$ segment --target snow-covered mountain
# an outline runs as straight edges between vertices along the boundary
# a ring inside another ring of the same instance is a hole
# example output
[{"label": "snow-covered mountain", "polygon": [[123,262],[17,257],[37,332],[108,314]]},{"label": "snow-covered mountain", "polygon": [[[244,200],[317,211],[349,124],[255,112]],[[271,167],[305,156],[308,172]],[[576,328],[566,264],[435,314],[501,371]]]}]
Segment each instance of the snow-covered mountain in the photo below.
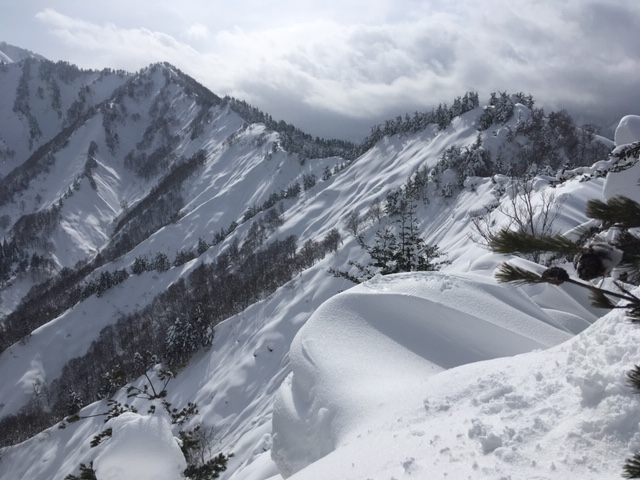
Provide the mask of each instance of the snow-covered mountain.
[{"label": "snow-covered mountain", "polygon": [[24,59],[29,58],[41,60],[46,60],[44,57],[28,50],[15,46],[8,44],[5,42],[0,42],[0,63],[9,63],[18,62]]},{"label": "snow-covered mountain", "polygon": [[[614,144],[588,127],[577,129],[565,112],[543,113],[524,95],[493,95],[486,108],[469,93],[429,113],[400,117],[375,128],[360,146],[314,138],[237,100],[218,97],[170,65],[157,63],[137,73],[83,70],[28,55],[0,66],[0,161],[1,295],[0,415],[5,444],[31,439],[0,449],[0,478],[61,479],[92,463],[98,478],[178,478],[186,463],[175,438],[179,431],[201,425],[213,427],[206,460],[221,452],[234,454],[221,478],[473,478],[617,478],[623,459],[639,447],[634,423],[640,404],[624,386],[625,368],[640,361],[635,328],[590,306],[585,294],[572,287],[497,285],[492,273],[503,258],[482,248],[482,229],[507,225],[520,201],[510,174],[538,173],[526,199],[553,212],[553,231],[568,232],[590,225],[583,210],[586,201],[620,189],[638,168],[611,173],[616,160],[606,158]],[[450,263],[439,271],[377,276],[358,286],[329,272],[370,260],[361,245],[374,243],[378,230],[396,225],[394,207],[411,198],[418,227],[427,244],[438,245]],[[178,408],[195,401],[199,411],[181,426],[163,413],[147,414],[148,400],[128,399],[122,386],[146,384],[145,371],[159,386],[157,361],[179,372],[167,385],[167,400]],[[73,413],[88,416],[106,411],[108,397],[138,408],[108,420],[94,416],[62,428],[52,424]],[[638,140],[632,117],[620,126],[617,144]],[[93,448],[90,441],[108,426],[112,435]]]}]

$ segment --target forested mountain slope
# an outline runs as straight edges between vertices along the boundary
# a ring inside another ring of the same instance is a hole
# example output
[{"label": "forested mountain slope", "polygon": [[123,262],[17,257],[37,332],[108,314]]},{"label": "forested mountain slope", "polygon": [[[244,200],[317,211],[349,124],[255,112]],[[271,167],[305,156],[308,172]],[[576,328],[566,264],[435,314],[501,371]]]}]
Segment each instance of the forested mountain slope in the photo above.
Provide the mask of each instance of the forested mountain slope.
[{"label": "forested mountain slope", "polygon": [[[0,428],[4,433],[0,475],[9,478],[62,478],[94,460],[98,478],[119,462],[140,478],[150,474],[155,455],[126,459],[126,437],[108,439],[96,452],[88,443],[103,427],[101,417],[67,425],[63,431],[51,425],[89,405],[81,414],[106,411],[108,398],[127,402],[122,386],[146,382],[139,376],[161,364],[178,374],[166,387],[171,404],[197,403],[199,412],[182,427],[161,421],[170,439],[148,449],[166,453],[165,461],[178,458],[170,436],[199,424],[214,427],[213,454],[233,452],[225,478],[259,478],[292,473],[330,452],[343,436],[309,440],[320,447],[302,459],[279,444],[275,464],[270,460],[273,396],[291,370],[288,349],[295,335],[319,306],[353,284],[328,272],[348,268],[348,261],[369,262],[366,249],[386,227],[394,231],[410,209],[414,227],[429,245],[438,245],[445,255],[444,277],[430,276],[429,284],[463,285],[473,306],[483,294],[503,301],[488,302],[483,309],[500,312],[505,322],[476,331],[478,339],[511,338],[508,350],[488,346],[482,354],[442,362],[413,347],[414,354],[425,356],[432,374],[461,364],[558,345],[588,327],[603,313],[590,309],[582,293],[548,287],[522,289],[495,285],[491,275],[500,258],[481,248],[482,229],[510,223],[509,210],[524,200],[514,189],[536,174],[527,199],[554,212],[553,229],[565,232],[585,222],[584,200],[601,195],[605,176],[617,163],[606,158],[614,143],[598,136],[592,126],[577,129],[566,112],[544,113],[527,94],[494,94],[484,103],[472,91],[429,112],[403,116],[374,127],[361,145],[314,138],[235,99],[220,98],[168,64],[155,64],[137,73],[82,71],[71,65],[29,58],[0,66],[0,81],[8,86],[0,98],[0,224],[4,238],[0,252],[2,326],[0,364]],[[487,318],[453,303],[438,312],[461,326],[450,341],[462,350],[474,350],[472,339],[461,337],[464,323]],[[401,282],[398,295],[422,300],[393,303],[417,323],[435,295]],[[135,438],[145,438],[144,400],[138,399],[140,416],[117,420]],[[429,336],[424,329],[411,327],[396,340],[402,345],[407,332]],[[379,279],[358,288],[385,288]],[[348,318],[366,315],[357,303]],[[18,445],[12,445],[50,427],[48,431]],[[34,465],[25,458],[44,458]]]}]

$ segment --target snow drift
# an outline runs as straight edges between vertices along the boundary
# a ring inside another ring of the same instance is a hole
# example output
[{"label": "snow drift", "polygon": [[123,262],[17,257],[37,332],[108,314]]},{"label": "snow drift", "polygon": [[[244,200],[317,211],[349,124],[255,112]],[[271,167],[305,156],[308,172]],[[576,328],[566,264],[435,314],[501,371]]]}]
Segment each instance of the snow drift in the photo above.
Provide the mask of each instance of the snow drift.
[{"label": "snow drift", "polygon": [[274,410],[272,455],[283,475],[288,476],[333,450],[382,405],[391,405],[400,398],[415,385],[417,378],[426,378],[439,372],[465,364],[517,354],[556,345],[570,338],[571,334],[517,289],[496,284],[492,280],[469,274],[450,275],[432,272],[377,277],[329,300],[317,310],[295,338],[290,351],[292,374],[280,390]]},{"label": "snow drift", "polygon": [[624,312],[610,313],[580,335],[549,350],[486,361],[502,355],[512,355],[561,342],[569,336],[515,290],[452,275],[412,274],[374,280],[327,301],[300,331],[291,348],[292,373],[279,392],[274,409],[272,456],[283,476],[306,480],[331,478],[354,479],[379,478],[568,478],[618,478],[624,458],[640,446],[640,401],[625,384],[626,371],[640,360],[640,329],[624,321]]}]

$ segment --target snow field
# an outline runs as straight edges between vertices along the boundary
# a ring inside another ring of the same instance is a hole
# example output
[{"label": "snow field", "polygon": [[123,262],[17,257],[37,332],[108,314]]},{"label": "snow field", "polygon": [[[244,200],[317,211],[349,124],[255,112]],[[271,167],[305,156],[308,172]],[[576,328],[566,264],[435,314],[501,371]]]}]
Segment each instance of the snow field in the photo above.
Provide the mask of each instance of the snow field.
[{"label": "snow field", "polygon": [[[370,398],[373,390],[383,391],[387,403],[359,402],[348,387],[351,372],[337,369],[324,370],[325,363],[316,364],[316,376],[322,379],[323,393],[313,386],[314,402],[323,404],[320,419],[337,417],[341,411],[357,406],[360,415],[343,415],[340,427],[326,421],[319,435],[326,438],[337,435],[333,447],[320,459],[313,458],[317,450],[305,454],[288,443],[287,439],[304,437],[299,425],[281,417],[289,404],[281,399],[295,384],[300,358],[293,357],[293,378],[284,385],[274,413],[274,458],[285,477],[302,467],[292,478],[308,480],[324,478],[362,479],[438,478],[473,479],[552,479],[574,477],[589,479],[619,478],[623,460],[640,447],[638,428],[640,401],[625,383],[626,371],[640,361],[640,329],[626,322],[622,312],[613,312],[576,337],[548,350],[468,364],[434,374],[426,368],[407,371],[403,362],[392,362],[379,374],[372,365],[373,351],[367,368],[358,369],[358,385],[369,385],[359,393]],[[369,347],[366,338],[351,337],[352,349]],[[336,353],[317,340],[316,351]],[[293,389],[293,402],[298,406],[295,396],[302,393]],[[374,365],[385,363],[381,355]],[[407,381],[388,382],[389,377]],[[393,365],[399,365],[397,372],[391,372]]]},{"label": "snow field", "polygon": [[424,378],[461,365],[520,353],[556,345],[570,338],[570,334],[518,291],[470,274],[450,275],[436,272],[377,277],[334,297],[324,303],[301,329],[291,346],[292,375],[281,389],[274,408],[274,428],[272,456],[285,477],[332,451],[360,424],[362,418],[367,419],[382,405],[396,405],[395,393],[404,398],[408,386],[413,385],[418,377]]},{"label": "snow field", "polygon": [[[618,478],[623,459],[639,447],[637,399],[624,384],[625,372],[639,359],[636,327],[626,324],[619,311],[591,325],[600,314],[587,307],[584,292],[544,285],[519,289],[494,284],[493,269],[504,257],[488,254],[469,239],[469,212],[496,202],[493,183],[486,181],[464,191],[457,200],[440,198],[419,208],[427,241],[440,244],[453,262],[443,273],[380,277],[333,297],[351,285],[326,273],[328,267],[343,268],[348,259],[362,260],[362,252],[353,239],[345,236],[340,252],[329,256],[262,301],[217,326],[213,349],[200,352],[169,386],[169,401],[178,406],[195,399],[201,413],[193,421],[216,426],[220,451],[235,453],[223,478],[241,480],[347,478],[360,479],[441,478],[504,479]],[[55,428],[3,453],[0,478],[62,479],[93,459],[100,478],[163,478],[156,465],[175,476],[181,465],[165,420],[126,415],[113,425],[127,434],[111,438],[95,451],[87,443],[104,425],[99,421],[82,422],[61,431]],[[183,219],[166,227],[119,261],[119,269],[131,264],[136,254],[160,250],[172,254],[236,220],[249,203],[261,203],[273,188],[284,186],[309,168],[277,154],[267,164],[249,153],[259,129],[249,129],[225,152],[211,144],[209,160],[200,179],[190,180]],[[298,234],[299,244],[336,226],[343,230],[342,215],[351,208],[364,214],[372,200],[399,186],[424,162],[433,162],[450,141],[471,142],[477,133],[469,120],[456,120],[445,136],[430,131],[384,139],[344,173],[301,194],[300,202],[286,204],[285,222],[276,235]],[[17,410],[29,397],[34,379],[53,380],[66,360],[85,351],[102,326],[114,322],[117,313],[133,310],[150,299],[149,288],[161,289],[226,247],[224,243],[207,251],[202,259],[158,275],[149,272],[107,292],[99,304],[95,298],[36,331],[27,345],[17,345],[0,358],[0,377],[8,387],[0,400],[6,412]],[[584,222],[584,201],[602,196],[603,179],[581,182],[575,179],[555,188],[566,200],[557,226],[562,232]],[[221,111],[208,133],[228,127]],[[541,182],[533,200],[539,202],[549,182]],[[105,194],[116,199],[118,186],[105,190]],[[615,189],[620,174],[606,180]],[[367,224],[366,235],[371,238],[376,225]],[[505,220],[496,212],[494,218],[499,226]]]},{"label": "snow field", "polygon": [[113,480],[126,480],[130,479],[147,480],[174,480],[180,477],[182,472],[186,467],[186,462],[178,444],[172,432],[170,419],[158,404],[157,414],[151,415],[140,415],[133,413],[125,413],[111,420],[105,424],[105,428],[112,428],[113,432],[112,438],[105,443],[105,447],[97,456],[94,462],[94,469],[100,473],[101,478]]}]

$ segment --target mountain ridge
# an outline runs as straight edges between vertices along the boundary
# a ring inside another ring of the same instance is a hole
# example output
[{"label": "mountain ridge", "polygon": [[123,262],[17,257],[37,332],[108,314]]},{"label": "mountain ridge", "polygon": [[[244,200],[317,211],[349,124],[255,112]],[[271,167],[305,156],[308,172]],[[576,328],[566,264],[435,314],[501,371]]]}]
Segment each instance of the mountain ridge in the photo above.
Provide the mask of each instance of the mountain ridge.
[{"label": "mountain ridge", "polygon": [[[93,412],[101,407],[93,401],[117,395],[118,382],[100,394],[97,387],[118,361],[127,370],[126,383],[145,372],[134,366],[130,353],[124,339],[138,336],[183,368],[169,397],[179,404],[188,390],[203,410],[202,417],[219,428],[224,447],[238,452],[233,466],[247,468],[271,447],[269,427],[273,394],[288,373],[287,345],[318,306],[349,285],[326,271],[366,257],[358,242],[372,240],[376,229],[393,218],[382,210],[411,190],[417,192],[421,235],[449,252],[453,270],[467,268],[487,277],[497,261],[468,239],[473,215],[494,210],[509,198],[507,169],[524,171],[532,166],[530,151],[543,143],[550,152],[548,165],[539,165],[537,200],[551,182],[564,200],[558,228],[574,227],[585,220],[576,200],[597,195],[611,163],[581,168],[613,145],[592,132],[575,128],[566,114],[540,112],[522,95],[494,94],[487,105],[443,105],[429,113],[399,117],[373,129],[365,147],[315,139],[237,100],[218,97],[167,64],[153,64],[137,74],[74,71],[72,66],[28,59],[0,71],[13,81],[16,93],[1,100],[2,110],[14,112],[0,130],[7,163],[33,158],[28,166],[5,167],[0,215],[7,244],[2,294],[4,351],[0,356],[0,377],[9,388],[0,390],[0,415],[6,420],[19,413],[62,412],[77,371],[86,377],[83,402]],[[168,331],[192,319],[202,335],[182,358],[167,348]],[[577,332],[596,319],[573,304],[555,315]],[[66,452],[66,473],[44,469],[30,478],[62,478],[89,452],[75,436],[78,453]],[[106,354],[110,348],[127,352],[94,367],[85,356],[92,348]],[[51,119],[62,128],[57,141],[30,128],[46,121]],[[358,214],[357,239],[348,234],[345,218],[350,211]],[[21,77],[29,95],[17,102]],[[55,109],[55,86],[60,90],[60,107]],[[558,296],[570,304],[575,293]],[[205,338],[209,327],[216,332],[212,340]],[[91,80],[88,94],[81,76]],[[210,324],[197,324],[204,313]],[[46,64],[41,78],[33,73]],[[571,157],[577,164],[561,167]],[[33,440],[25,448],[38,450]]]}]

